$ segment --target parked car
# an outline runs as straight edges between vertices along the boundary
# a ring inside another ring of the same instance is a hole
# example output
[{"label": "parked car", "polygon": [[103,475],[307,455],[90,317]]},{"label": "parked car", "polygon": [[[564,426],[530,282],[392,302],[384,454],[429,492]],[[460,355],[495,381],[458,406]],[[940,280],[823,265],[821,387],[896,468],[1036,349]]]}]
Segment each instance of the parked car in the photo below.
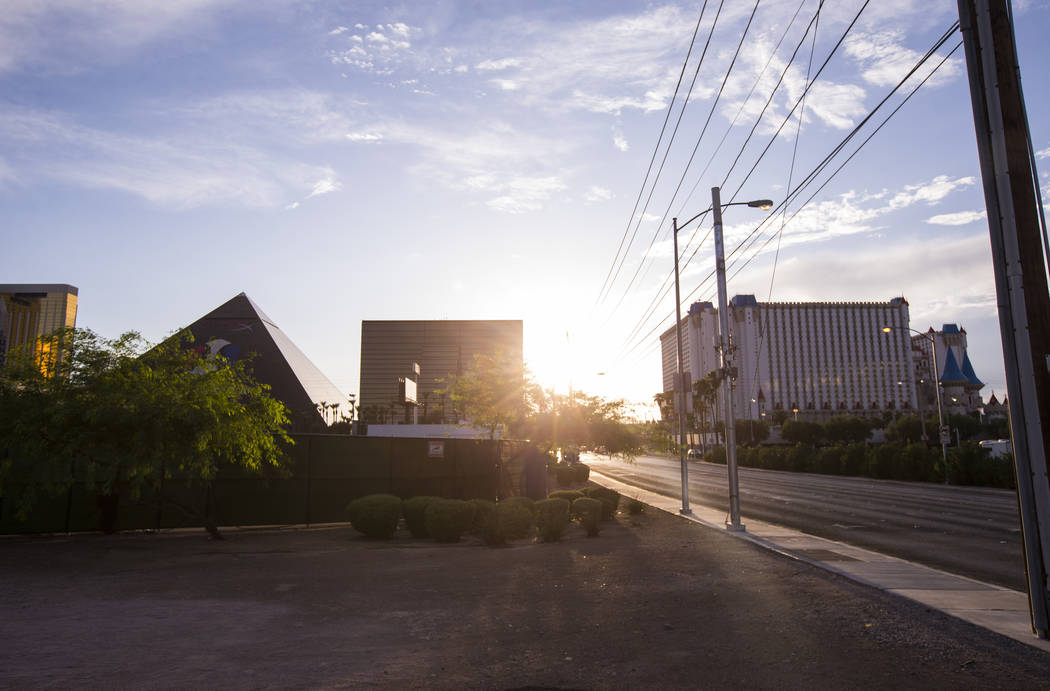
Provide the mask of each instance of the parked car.
[{"label": "parked car", "polygon": [[698,449],[692,448],[687,451],[687,459],[696,459],[698,460],[702,458],[702,452]]}]

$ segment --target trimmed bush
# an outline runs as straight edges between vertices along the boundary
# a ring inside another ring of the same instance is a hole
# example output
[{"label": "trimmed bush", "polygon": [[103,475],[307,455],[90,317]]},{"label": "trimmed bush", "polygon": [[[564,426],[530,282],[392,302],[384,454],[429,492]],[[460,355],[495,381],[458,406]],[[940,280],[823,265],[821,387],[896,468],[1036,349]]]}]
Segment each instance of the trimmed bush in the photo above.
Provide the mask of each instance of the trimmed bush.
[{"label": "trimmed bush", "polygon": [[506,539],[497,515],[497,504],[491,501],[476,499],[472,500],[475,508],[473,526],[472,530],[478,534],[487,545],[496,546],[505,544]]},{"label": "trimmed bush", "polygon": [[614,518],[620,499],[620,494],[614,490],[603,487],[592,487],[586,489],[586,496],[597,499],[603,503],[603,520],[608,520]]},{"label": "trimmed bush", "polygon": [[381,539],[388,539],[396,532],[398,523],[402,514],[402,502],[400,498],[389,494],[372,494],[351,501],[347,508],[348,517],[354,529],[370,538]]},{"label": "trimmed bush", "polygon": [[572,485],[575,481],[575,472],[572,466],[560,463],[555,466],[555,476],[557,484],[561,486],[567,486]]},{"label": "trimmed bush", "polygon": [[630,515],[638,515],[644,513],[645,504],[636,499],[629,499],[626,505],[627,510]]},{"label": "trimmed bush", "polygon": [[582,463],[577,463],[573,466],[574,472],[574,478],[576,483],[584,483],[588,481],[590,472],[590,467]]},{"label": "trimmed bush", "polygon": [[603,510],[603,506],[600,500],[588,497],[580,497],[572,503],[572,513],[577,516],[580,523],[585,529],[588,536],[593,537],[598,535],[600,530],[600,526]]},{"label": "trimmed bush", "polygon": [[577,499],[586,496],[583,491],[575,490],[558,490],[548,494],[548,498],[558,498],[567,500],[571,504]]},{"label": "trimmed bush", "polygon": [[726,448],[722,446],[717,446],[710,449],[705,455],[705,459],[709,462],[720,464],[727,464]]},{"label": "trimmed bush", "polygon": [[524,539],[531,536],[533,525],[533,516],[531,505],[527,506],[520,502],[500,502],[496,507],[497,519],[505,539],[510,540]]},{"label": "trimmed bush", "polygon": [[438,542],[458,542],[464,532],[470,529],[474,519],[475,505],[469,501],[435,498],[427,506],[425,512],[425,523],[427,532]]},{"label": "trimmed bush", "polygon": [[531,514],[533,511],[533,507],[535,500],[526,496],[513,496],[500,500],[499,505],[515,505],[527,509]]},{"label": "trimmed bush", "polygon": [[566,499],[554,498],[539,501],[535,503],[536,521],[540,537],[545,543],[560,540],[569,522],[569,516],[570,504]]},{"label": "trimmed bush", "polygon": [[426,530],[425,521],[425,510],[430,501],[435,498],[431,496],[418,496],[407,499],[403,502],[402,509],[408,529],[414,538],[427,538],[429,535]]}]

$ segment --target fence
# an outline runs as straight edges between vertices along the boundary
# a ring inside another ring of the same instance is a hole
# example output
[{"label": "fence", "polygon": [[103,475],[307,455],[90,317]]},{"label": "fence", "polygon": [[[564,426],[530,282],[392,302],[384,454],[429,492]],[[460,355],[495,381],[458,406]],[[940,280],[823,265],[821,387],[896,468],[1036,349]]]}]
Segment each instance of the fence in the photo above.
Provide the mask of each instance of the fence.
[{"label": "fence", "polygon": [[[160,491],[134,499],[123,491],[115,501],[98,495],[94,489],[78,481],[62,496],[40,498],[26,521],[15,517],[15,486],[7,497],[0,497],[0,533],[30,533],[96,530],[108,520],[117,530],[152,529],[199,526],[206,511],[212,511],[217,525],[308,524],[346,520],[345,507],[352,498],[374,493],[389,493],[404,497],[430,495],[462,499],[480,498],[491,499],[525,492],[531,476],[525,478],[526,460],[535,456],[530,445],[523,442],[463,439],[408,439],[299,433],[292,436],[296,444],[288,451],[288,472],[255,474],[232,468],[221,469],[208,489],[186,477],[168,477]],[[430,445],[440,441],[440,456]]]}]

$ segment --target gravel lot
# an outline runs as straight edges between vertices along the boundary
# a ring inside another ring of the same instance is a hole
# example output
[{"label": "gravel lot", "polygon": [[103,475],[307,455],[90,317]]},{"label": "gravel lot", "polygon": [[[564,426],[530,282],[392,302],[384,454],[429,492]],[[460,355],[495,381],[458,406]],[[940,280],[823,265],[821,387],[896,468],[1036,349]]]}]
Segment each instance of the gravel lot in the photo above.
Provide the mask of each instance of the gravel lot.
[{"label": "gravel lot", "polygon": [[620,515],[594,539],[575,526],[559,544],[521,542],[490,549],[472,537],[452,546],[412,539],[405,530],[389,542],[366,541],[346,525],[290,529],[228,530],[224,541],[209,541],[203,532],[0,538],[0,686],[7,688],[525,688],[851,688],[1050,688],[1050,656],[1038,650],[652,509],[642,516]]}]

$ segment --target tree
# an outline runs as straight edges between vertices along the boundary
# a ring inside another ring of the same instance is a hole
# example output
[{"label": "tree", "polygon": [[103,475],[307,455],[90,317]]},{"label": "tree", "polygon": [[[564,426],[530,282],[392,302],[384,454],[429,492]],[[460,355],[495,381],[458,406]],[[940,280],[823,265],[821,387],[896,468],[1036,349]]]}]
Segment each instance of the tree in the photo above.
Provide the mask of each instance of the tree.
[{"label": "tree", "polygon": [[801,444],[809,446],[814,446],[824,437],[824,431],[823,426],[818,423],[805,421],[786,420],[782,426],[781,435],[784,440],[797,444]]},{"label": "tree", "polygon": [[769,438],[769,425],[762,420],[742,419],[735,420],[736,438],[738,443],[743,445],[754,446]]},{"label": "tree", "polygon": [[500,351],[493,355],[477,354],[468,370],[460,375],[450,375],[442,380],[445,385],[439,393],[448,395],[455,409],[471,424],[487,431],[490,439],[495,439],[496,431],[502,427],[505,434],[511,432],[511,427],[524,421],[527,415],[525,371],[521,362]]},{"label": "tree", "polygon": [[831,442],[842,443],[854,443],[866,441],[870,435],[872,427],[871,421],[855,416],[834,416],[823,425],[826,438]]},{"label": "tree", "polygon": [[[8,453],[0,468],[0,493],[18,497],[17,512],[25,518],[40,495],[52,495],[69,490],[76,478],[107,499],[103,502],[103,529],[114,529],[117,498],[123,493],[138,501],[145,492],[160,492],[165,478],[178,474],[208,490],[220,466],[231,465],[259,473],[265,468],[284,469],[283,445],[291,442],[283,427],[288,423],[287,408],[250,376],[246,358],[233,363],[220,356],[204,357],[192,349],[193,335],[184,330],[144,353],[148,343],[133,331],[109,341],[86,329],[67,329],[60,338],[64,351],[58,368],[46,376],[33,364],[31,346],[14,352],[0,372],[0,444]],[[207,530],[219,537],[206,502],[203,517]],[[19,487],[16,495],[6,491],[8,486]],[[181,508],[198,515],[190,506]]]}]

